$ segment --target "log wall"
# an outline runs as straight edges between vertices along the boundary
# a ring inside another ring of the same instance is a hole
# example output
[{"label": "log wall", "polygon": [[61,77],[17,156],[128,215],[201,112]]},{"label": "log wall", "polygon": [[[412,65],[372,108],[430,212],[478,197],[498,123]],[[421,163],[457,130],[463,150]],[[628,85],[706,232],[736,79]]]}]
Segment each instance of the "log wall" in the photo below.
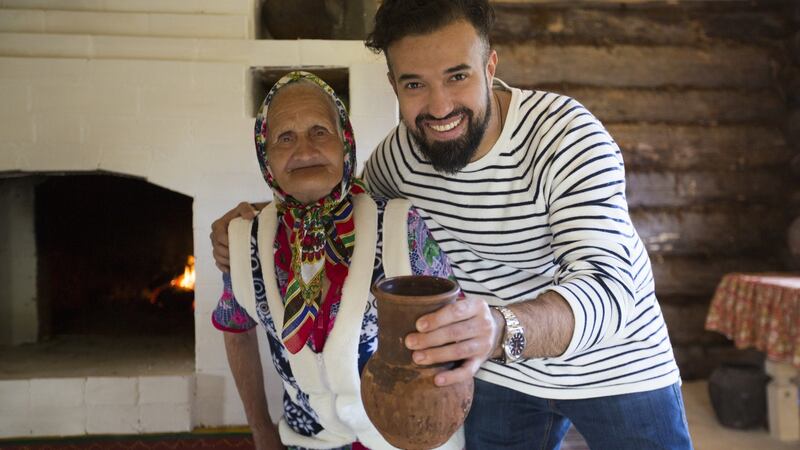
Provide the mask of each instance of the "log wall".
[{"label": "log wall", "polygon": [[800,9],[794,1],[644,2],[570,2],[508,1],[493,3],[498,17],[492,41],[499,54],[498,77],[514,86],[560,92],[576,98],[603,121],[623,151],[628,179],[627,192],[632,218],[648,248],[654,267],[657,291],[684,378],[706,377],[721,360],[742,357],[725,338],[703,330],[705,315],[716,284],[726,271],[787,270],[786,231],[791,220],[800,215],[798,176],[790,167],[800,167],[800,83],[797,76],[800,57]]}]

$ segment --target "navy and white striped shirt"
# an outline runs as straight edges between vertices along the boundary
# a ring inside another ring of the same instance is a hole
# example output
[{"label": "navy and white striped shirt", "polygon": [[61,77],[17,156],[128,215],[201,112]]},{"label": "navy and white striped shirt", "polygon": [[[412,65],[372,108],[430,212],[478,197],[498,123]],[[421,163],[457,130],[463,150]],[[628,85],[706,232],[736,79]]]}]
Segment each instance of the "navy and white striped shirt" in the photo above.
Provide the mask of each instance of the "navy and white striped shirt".
[{"label": "navy and white striped shirt", "polygon": [[533,299],[546,290],[556,291],[567,300],[575,317],[575,330],[566,352],[560,357],[531,359],[508,366],[487,361],[476,377],[540,397],[559,399],[587,398],[652,390],[673,384],[680,380],[663,317],[654,293],[653,277],[647,252],[631,222],[625,196],[624,167],[620,150],[599,121],[577,101],[559,94],[513,89],[496,79],[495,89],[510,89],[512,96],[505,124],[496,144],[485,156],[452,175],[437,173],[416,148],[408,131],[401,122],[378,147],[365,165],[364,177],[372,191],[391,197],[406,197],[417,207],[442,249],[448,255],[459,283],[466,293],[483,297],[493,306]]}]

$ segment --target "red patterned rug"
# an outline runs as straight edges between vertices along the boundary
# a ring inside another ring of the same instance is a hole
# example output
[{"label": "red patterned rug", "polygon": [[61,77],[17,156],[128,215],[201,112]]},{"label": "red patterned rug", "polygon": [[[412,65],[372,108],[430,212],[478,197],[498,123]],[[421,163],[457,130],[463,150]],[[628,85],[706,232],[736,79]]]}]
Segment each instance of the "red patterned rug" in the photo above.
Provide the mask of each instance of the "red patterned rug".
[{"label": "red patterned rug", "polygon": [[73,438],[0,441],[0,448],[7,450],[150,450],[169,450],[202,449],[206,450],[253,449],[254,445],[250,433],[226,433],[222,434],[200,433],[185,433],[183,434],[148,435],[120,436],[101,436],[79,437]]},{"label": "red patterned rug", "polygon": [[[112,436],[92,436],[72,438],[0,441],[0,449],[9,450],[180,450],[189,449],[222,450],[237,449],[241,450],[254,448],[253,441],[249,432],[214,433],[204,432],[196,433],[153,435]],[[567,434],[561,448],[565,450],[589,450],[582,437],[575,429],[571,428]]]}]

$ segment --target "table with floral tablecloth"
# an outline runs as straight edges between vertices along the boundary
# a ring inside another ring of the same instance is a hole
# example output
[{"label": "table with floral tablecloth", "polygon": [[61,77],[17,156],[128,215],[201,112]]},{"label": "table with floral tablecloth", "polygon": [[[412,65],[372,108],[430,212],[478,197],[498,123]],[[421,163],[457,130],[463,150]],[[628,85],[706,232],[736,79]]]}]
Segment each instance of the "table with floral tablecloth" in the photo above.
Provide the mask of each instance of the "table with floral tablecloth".
[{"label": "table with floral tablecloth", "polygon": [[800,274],[772,274],[732,273],[724,276],[714,294],[706,320],[705,329],[720,332],[732,340],[738,348],[754,348],[765,353],[767,357],[766,370],[773,380],[768,387],[768,397],[771,433],[782,440],[797,440],[800,436],[800,413],[798,413],[796,376],[800,367]]},{"label": "table with floral tablecloth", "polygon": [[720,332],[732,340],[740,348],[753,347],[765,353],[771,360],[789,363],[800,369],[800,274],[795,276],[771,274],[757,274],[733,273],[724,276],[718,286],[706,319],[706,329]]},{"label": "table with floral tablecloth", "polygon": [[725,275],[719,284],[714,295],[706,321],[706,329],[717,331],[732,339],[738,348],[753,347],[763,352],[773,361],[789,363],[800,369],[800,274],[794,276],[774,274],[756,274],[734,273]]}]

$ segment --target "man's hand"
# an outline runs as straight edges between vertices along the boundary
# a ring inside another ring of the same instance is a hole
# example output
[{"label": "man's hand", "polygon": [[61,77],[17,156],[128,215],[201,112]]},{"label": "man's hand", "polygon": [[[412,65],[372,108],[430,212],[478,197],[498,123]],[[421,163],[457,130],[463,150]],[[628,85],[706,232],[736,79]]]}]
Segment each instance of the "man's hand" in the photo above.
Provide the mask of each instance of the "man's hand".
[{"label": "man's hand", "polygon": [[228,229],[229,224],[234,218],[241,217],[247,219],[253,219],[267,203],[254,204],[243,202],[212,223],[210,237],[216,266],[223,272],[230,272]]},{"label": "man's hand", "polygon": [[405,342],[407,347],[413,351],[412,356],[415,363],[422,365],[464,360],[460,367],[437,374],[434,379],[435,385],[442,386],[454,384],[473,377],[483,362],[497,352],[505,323],[500,313],[489,307],[485,300],[477,297],[468,297],[445,306],[434,312],[420,317],[416,323],[417,333],[412,333],[407,336]]}]

